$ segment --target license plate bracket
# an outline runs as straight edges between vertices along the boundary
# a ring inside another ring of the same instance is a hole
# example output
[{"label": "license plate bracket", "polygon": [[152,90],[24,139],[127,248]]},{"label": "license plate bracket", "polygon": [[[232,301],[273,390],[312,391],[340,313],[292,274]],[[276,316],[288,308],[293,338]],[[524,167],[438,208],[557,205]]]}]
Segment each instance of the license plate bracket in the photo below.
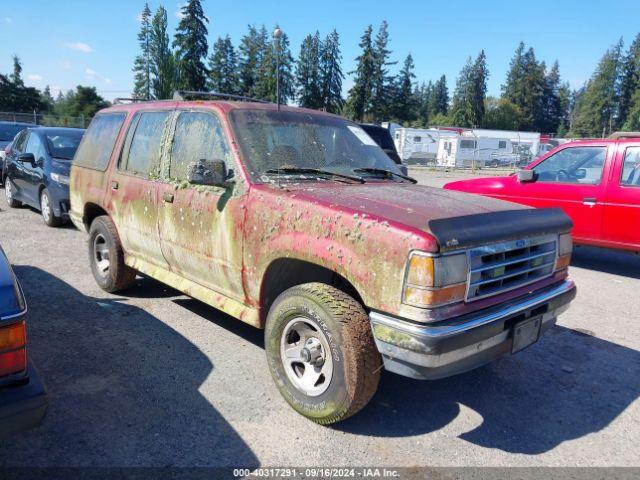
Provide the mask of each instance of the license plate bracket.
[{"label": "license plate bracket", "polygon": [[512,354],[522,350],[537,342],[539,338],[541,329],[542,317],[536,317],[530,319],[524,320],[516,324],[513,328],[513,333]]}]

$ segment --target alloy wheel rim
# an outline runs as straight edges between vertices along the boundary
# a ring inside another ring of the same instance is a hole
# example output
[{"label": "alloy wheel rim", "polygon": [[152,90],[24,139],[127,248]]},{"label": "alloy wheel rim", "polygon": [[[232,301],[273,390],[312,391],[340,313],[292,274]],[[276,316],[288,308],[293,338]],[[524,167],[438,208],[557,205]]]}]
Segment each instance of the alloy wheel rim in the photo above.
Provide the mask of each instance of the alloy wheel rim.
[{"label": "alloy wheel rim", "polygon": [[283,331],[280,344],[280,353],[282,363],[288,378],[297,389],[308,396],[315,397],[324,393],[330,385],[333,373],[333,361],[329,344],[327,337],[315,321],[304,317],[296,317],[289,321]]},{"label": "alloy wheel rim", "polygon": [[41,208],[42,214],[44,218],[47,223],[50,219],[51,211],[50,203],[47,195],[43,193],[41,196]]},{"label": "alloy wheel rim", "polygon": [[110,261],[109,254],[109,250],[108,246],[107,241],[103,234],[99,233],[94,239],[93,244],[93,251],[94,261],[96,265],[97,270],[102,277],[106,277],[109,273]]}]

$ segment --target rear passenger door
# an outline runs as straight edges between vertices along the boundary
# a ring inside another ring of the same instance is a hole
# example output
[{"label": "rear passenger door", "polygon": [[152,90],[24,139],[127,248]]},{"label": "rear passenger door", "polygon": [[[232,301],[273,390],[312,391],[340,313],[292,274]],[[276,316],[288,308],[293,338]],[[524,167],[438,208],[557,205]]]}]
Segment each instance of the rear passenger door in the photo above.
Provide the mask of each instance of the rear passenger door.
[{"label": "rear passenger door", "polygon": [[158,229],[158,196],[160,165],[173,113],[172,109],[163,111],[144,111],[136,113],[130,123],[116,168],[110,179],[110,192],[112,215],[125,251],[138,259],[163,268],[169,268],[162,254]]},{"label": "rear passenger door", "polygon": [[605,238],[606,242],[613,242],[623,247],[640,250],[640,142],[636,143],[620,143],[617,152],[615,166],[613,170],[606,194],[604,229]]},{"label": "rear passenger door", "polygon": [[32,131],[29,136],[24,152],[33,154],[35,160],[35,164],[27,163],[22,163],[24,178],[24,186],[20,186],[23,190],[22,195],[29,203],[38,208],[40,207],[39,188],[43,181],[43,170],[47,155],[44,143],[38,134]]},{"label": "rear passenger door", "polygon": [[229,172],[235,169],[233,155],[222,120],[211,110],[179,111],[176,119],[168,163],[163,174],[166,180],[161,192],[160,234],[163,253],[172,271],[196,283],[242,302],[245,300],[242,282],[242,221],[244,217],[243,196],[239,194],[240,184],[228,188],[210,186],[190,185],[187,180],[187,168],[190,163],[200,160],[223,160]]}]

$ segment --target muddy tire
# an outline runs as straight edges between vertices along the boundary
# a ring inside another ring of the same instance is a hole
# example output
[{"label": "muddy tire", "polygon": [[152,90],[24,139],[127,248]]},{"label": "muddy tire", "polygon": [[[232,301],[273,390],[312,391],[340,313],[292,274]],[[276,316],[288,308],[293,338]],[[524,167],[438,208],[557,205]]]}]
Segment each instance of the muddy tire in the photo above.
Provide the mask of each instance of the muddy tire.
[{"label": "muddy tire", "polygon": [[62,218],[56,217],[53,210],[52,201],[48,190],[46,188],[41,191],[40,197],[40,206],[41,214],[46,225],[53,227],[59,227],[62,223]]},{"label": "muddy tire", "polygon": [[22,206],[22,203],[14,198],[15,187],[12,182],[9,178],[5,178],[5,196],[7,204],[10,208],[18,208]]},{"label": "muddy tire", "polygon": [[340,290],[322,283],[308,283],[288,289],[277,298],[269,310],[265,331],[265,347],[269,369],[280,392],[294,410],[317,423],[326,425],[344,420],[361,410],[370,400],[376,392],[380,380],[381,358],[374,342],[368,317],[361,304]]},{"label": "muddy tire", "polygon": [[112,293],[125,289],[133,284],[137,272],[124,264],[124,254],[118,234],[114,224],[107,216],[99,216],[91,224],[89,234],[89,259],[93,275],[98,285],[105,291]]}]

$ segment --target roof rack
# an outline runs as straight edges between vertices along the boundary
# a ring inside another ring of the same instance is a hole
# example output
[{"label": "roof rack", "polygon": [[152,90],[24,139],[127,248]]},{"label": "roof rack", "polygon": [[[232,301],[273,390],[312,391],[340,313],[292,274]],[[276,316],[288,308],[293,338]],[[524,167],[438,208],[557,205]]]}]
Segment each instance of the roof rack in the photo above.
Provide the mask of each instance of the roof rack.
[{"label": "roof rack", "polygon": [[635,138],[640,138],[640,132],[614,132],[608,137],[611,139],[616,139]]},{"label": "roof rack", "polygon": [[272,103],[265,100],[253,98],[245,96],[221,93],[217,92],[194,91],[176,90],[173,95],[173,100],[182,101],[195,98],[208,98],[225,99],[241,101],[263,103]]},{"label": "roof rack", "polygon": [[114,99],[113,103],[117,105],[117,104],[132,103],[148,101],[146,99],[134,98],[118,97]]}]

